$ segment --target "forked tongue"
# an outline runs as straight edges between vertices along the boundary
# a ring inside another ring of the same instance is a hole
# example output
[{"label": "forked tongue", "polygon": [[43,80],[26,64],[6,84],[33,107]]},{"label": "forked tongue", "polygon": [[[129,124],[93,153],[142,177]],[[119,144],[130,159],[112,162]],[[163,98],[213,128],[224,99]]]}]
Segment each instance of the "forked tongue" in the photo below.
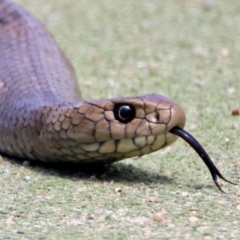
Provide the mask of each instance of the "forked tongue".
[{"label": "forked tongue", "polygon": [[236,184],[229,181],[225,178],[223,176],[214,164],[207,153],[198,141],[190,134],[184,130],[178,127],[175,127],[170,130],[171,133],[176,135],[185,140],[198,154],[202,159],[208,168],[212,176],[214,182],[220,191],[224,192],[221,188],[218,181],[217,177],[218,177],[227,182],[231,184],[237,185]]}]

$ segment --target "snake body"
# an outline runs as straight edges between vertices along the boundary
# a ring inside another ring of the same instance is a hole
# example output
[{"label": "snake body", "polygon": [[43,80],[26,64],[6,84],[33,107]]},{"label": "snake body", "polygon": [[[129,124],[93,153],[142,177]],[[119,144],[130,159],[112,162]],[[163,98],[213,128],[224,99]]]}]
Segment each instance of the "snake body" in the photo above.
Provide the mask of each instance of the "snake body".
[{"label": "snake body", "polygon": [[[170,144],[176,140],[177,136],[168,132],[175,126],[184,127],[185,117],[183,110],[169,99],[156,95],[126,98],[120,98],[89,102],[82,100],[78,88],[74,71],[71,65],[50,35],[41,24],[22,8],[7,0],[0,0],[0,133],[0,151],[13,156],[35,160],[52,161],[72,161],[76,162],[113,161],[119,160],[124,158],[143,155],[159,149]],[[117,119],[122,112],[135,111],[134,118],[129,121]],[[120,112],[116,113],[117,107]],[[127,111],[126,107],[131,107]]]},{"label": "snake body", "polygon": [[217,180],[217,176],[227,181],[221,174],[200,144],[189,134],[183,130],[186,119],[183,109],[167,97],[156,95],[149,95],[137,97],[125,97],[95,101],[84,101],[81,97],[73,67],[61,51],[53,38],[46,30],[41,23],[19,6],[8,0],[0,0],[0,153],[24,159],[37,160],[49,162],[61,162],[59,161],[82,163],[107,163],[136,156],[141,156],[156,151],[173,143],[179,136],[189,143],[197,152],[207,166],[217,187],[221,190],[220,186]]}]

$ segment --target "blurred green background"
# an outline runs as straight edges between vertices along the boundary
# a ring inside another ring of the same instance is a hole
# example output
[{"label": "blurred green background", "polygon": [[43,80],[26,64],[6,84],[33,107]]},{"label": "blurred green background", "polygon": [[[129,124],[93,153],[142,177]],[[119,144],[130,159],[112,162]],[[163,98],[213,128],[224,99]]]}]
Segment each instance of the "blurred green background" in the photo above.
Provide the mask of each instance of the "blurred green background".
[{"label": "blurred green background", "polygon": [[[240,3],[236,1],[212,0],[137,0],[81,0],[77,1],[57,0],[39,1],[19,0],[16,1],[46,25],[75,67],[84,99],[102,99],[119,96],[135,96],[155,93],[170,97],[184,108],[187,116],[186,130],[193,134],[203,145],[225,177],[239,184],[240,155],[239,140],[240,125],[239,116],[232,116],[231,111],[239,108],[240,70]],[[35,166],[25,167],[19,162],[3,161],[0,166],[1,189],[0,194],[0,239],[205,239],[240,239],[240,187],[221,183],[227,194],[223,194],[216,188],[206,167],[202,161],[190,147],[179,139],[175,144],[161,151],[136,159],[129,159],[113,165],[110,169],[100,173],[82,173],[80,169],[61,169],[45,166]]]}]

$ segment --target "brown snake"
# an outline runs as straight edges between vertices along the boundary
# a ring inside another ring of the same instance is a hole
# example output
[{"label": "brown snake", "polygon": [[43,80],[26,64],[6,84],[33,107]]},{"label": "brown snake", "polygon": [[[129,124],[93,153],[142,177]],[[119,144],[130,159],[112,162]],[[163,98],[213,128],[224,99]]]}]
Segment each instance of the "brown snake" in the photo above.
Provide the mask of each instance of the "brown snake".
[{"label": "brown snake", "polygon": [[221,191],[217,176],[227,181],[220,173],[199,143],[189,134],[183,130],[185,123],[185,113],[177,104],[165,97],[157,95],[150,95],[138,97],[120,98],[88,102],[81,99],[74,71],[71,65],[50,35],[41,24],[28,13],[20,7],[7,0],[0,0],[0,152],[7,155],[25,159],[56,162],[60,161],[71,162],[100,162],[105,163],[117,161],[126,158],[147,154],[167,146],[174,142],[179,136],[186,140],[198,153],[209,169],[216,185]]}]

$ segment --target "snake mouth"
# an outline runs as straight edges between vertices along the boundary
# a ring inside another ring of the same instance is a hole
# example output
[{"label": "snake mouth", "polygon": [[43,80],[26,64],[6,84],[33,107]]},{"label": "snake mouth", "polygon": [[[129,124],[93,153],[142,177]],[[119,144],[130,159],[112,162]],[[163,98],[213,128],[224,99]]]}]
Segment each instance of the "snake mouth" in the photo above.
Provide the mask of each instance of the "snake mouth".
[{"label": "snake mouth", "polygon": [[218,177],[227,182],[231,184],[236,185],[236,184],[230,181],[223,177],[223,176],[214,164],[209,156],[205,150],[202,146],[191,134],[184,130],[178,127],[173,127],[169,132],[178,136],[187,142],[197,153],[201,158],[208,168],[211,174],[213,181],[220,191],[224,192],[221,188],[219,183],[218,181]]}]

